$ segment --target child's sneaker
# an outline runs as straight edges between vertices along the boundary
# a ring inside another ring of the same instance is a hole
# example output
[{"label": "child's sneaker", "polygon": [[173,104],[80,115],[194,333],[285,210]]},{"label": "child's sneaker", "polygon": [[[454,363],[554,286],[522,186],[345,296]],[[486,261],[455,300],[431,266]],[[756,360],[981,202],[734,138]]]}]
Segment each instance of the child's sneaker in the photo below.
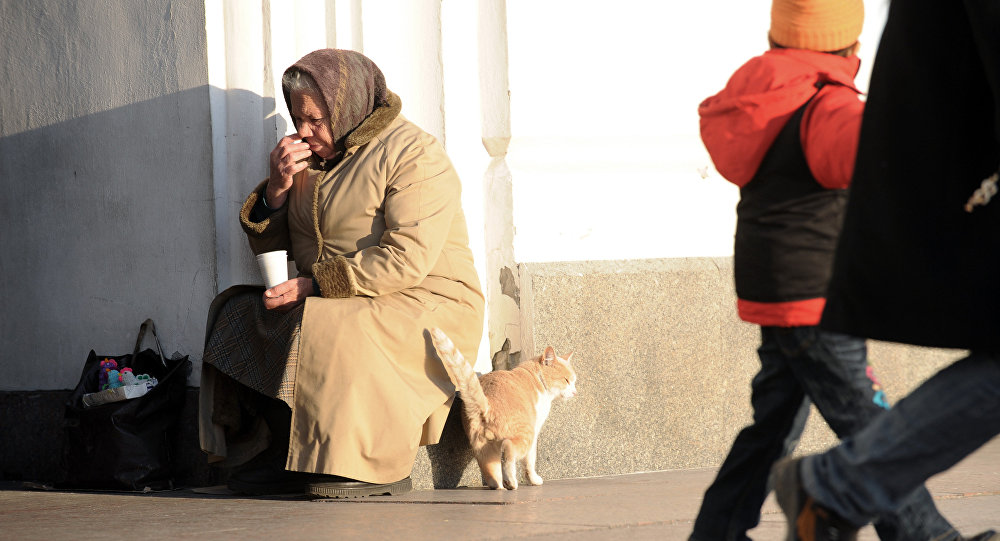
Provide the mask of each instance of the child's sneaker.
[{"label": "child's sneaker", "polygon": [[774,488],[776,498],[787,519],[787,541],[856,541],[859,530],[835,513],[823,507],[803,490],[799,477],[799,465],[802,458],[787,458],[776,463],[771,474],[771,483]]}]

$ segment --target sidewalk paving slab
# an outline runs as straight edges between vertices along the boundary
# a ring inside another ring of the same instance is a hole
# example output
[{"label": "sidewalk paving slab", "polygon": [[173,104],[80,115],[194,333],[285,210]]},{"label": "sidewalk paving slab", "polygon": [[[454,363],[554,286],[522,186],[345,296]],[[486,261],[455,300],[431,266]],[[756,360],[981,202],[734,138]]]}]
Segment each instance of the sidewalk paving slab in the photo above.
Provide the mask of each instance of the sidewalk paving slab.
[{"label": "sidewalk paving slab", "polygon": [[[613,539],[646,540],[684,540],[688,536],[703,493],[716,471],[711,468],[654,472],[578,479],[548,480],[542,487],[521,486],[517,491],[494,491],[475,486],[448,490],[421,490],[398,496],[348,500],[310,500],[298,497],[253,498],[188,489],[147,494],[22,490],[10,485],[0,492],[0,539],[106,539],[110,537],[145,539],[339,539],[474,540],[535,539],[583,541]],[[943,513],[967,536],[1000,524],[1000,440],[995,440],[952,469],[934,478],[927,484]],[[771,497],[764,506],[761,525],[750,534],[757,541],[777,541],[784,538],[784,519]],[[861,540],[878,539],[870,526],[862,531]]]}]

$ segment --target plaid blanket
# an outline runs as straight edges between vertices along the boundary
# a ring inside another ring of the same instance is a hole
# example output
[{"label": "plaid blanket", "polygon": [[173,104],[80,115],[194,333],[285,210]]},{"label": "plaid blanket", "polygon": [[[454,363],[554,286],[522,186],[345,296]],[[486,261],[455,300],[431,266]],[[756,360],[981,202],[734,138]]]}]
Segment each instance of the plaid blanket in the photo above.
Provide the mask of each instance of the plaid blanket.
[{"label": "plaid blanket", "polygon": [[236,293],[226,299],[215,315],[214,324],[210,326],[202,362],[209,364],[236,381],[266,396],[276,398],[292,406],[295,379],[298,360],[302,318],[304,310],[304,303],[289,312],[282,313],[266,310],[263,304],[261,287]]}]

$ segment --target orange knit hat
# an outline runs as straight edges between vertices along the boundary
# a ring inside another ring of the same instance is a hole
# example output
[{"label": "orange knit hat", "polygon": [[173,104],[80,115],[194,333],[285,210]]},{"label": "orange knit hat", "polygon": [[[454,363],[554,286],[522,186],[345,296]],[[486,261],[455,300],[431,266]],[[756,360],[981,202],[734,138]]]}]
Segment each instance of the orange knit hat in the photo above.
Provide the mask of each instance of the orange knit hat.
[{"label": "orange knit hat", "polygon": [[773,0],[771,12],[771,25],[769,34],[773,42],[784,47],[806,49],[824,52],[841,50],[854,44],[860,35],[864,19],[864,7],[863,0]]}]

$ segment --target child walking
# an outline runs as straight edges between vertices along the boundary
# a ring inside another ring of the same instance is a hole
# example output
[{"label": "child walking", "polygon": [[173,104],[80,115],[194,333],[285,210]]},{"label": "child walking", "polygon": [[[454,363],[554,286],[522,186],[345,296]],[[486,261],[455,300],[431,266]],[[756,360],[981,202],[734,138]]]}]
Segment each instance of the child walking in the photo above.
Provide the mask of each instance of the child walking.
[{"label": "child walking", "polygon": [[[739,317],[760,326],[761,342],[758,351],[761,369],[751,382],[753,422],[738,434],[713,483],[707,488],[690,541],[741,540],[759,523],[761,507],[767,494],[769,469],[786,452],[784,442],[795,427],[795,416],[806,399],[813,403],[840,439],[857,432],[889,406],[869,366],[864,339],[819,328],[853,169],[864,104],[853,81],[861,64],[856,54],[864,17],[863,0],[773,0],[768,38],[770,49],[739,67],[721,92],[703,101],[699,108],[702,139],[720,175],[740,187],[734,250],[734,269]],[[882,540],[950,540],[962,538],[936,510],[928,492],[921,487],[894,513],[882,515],[874,525]]]}]

